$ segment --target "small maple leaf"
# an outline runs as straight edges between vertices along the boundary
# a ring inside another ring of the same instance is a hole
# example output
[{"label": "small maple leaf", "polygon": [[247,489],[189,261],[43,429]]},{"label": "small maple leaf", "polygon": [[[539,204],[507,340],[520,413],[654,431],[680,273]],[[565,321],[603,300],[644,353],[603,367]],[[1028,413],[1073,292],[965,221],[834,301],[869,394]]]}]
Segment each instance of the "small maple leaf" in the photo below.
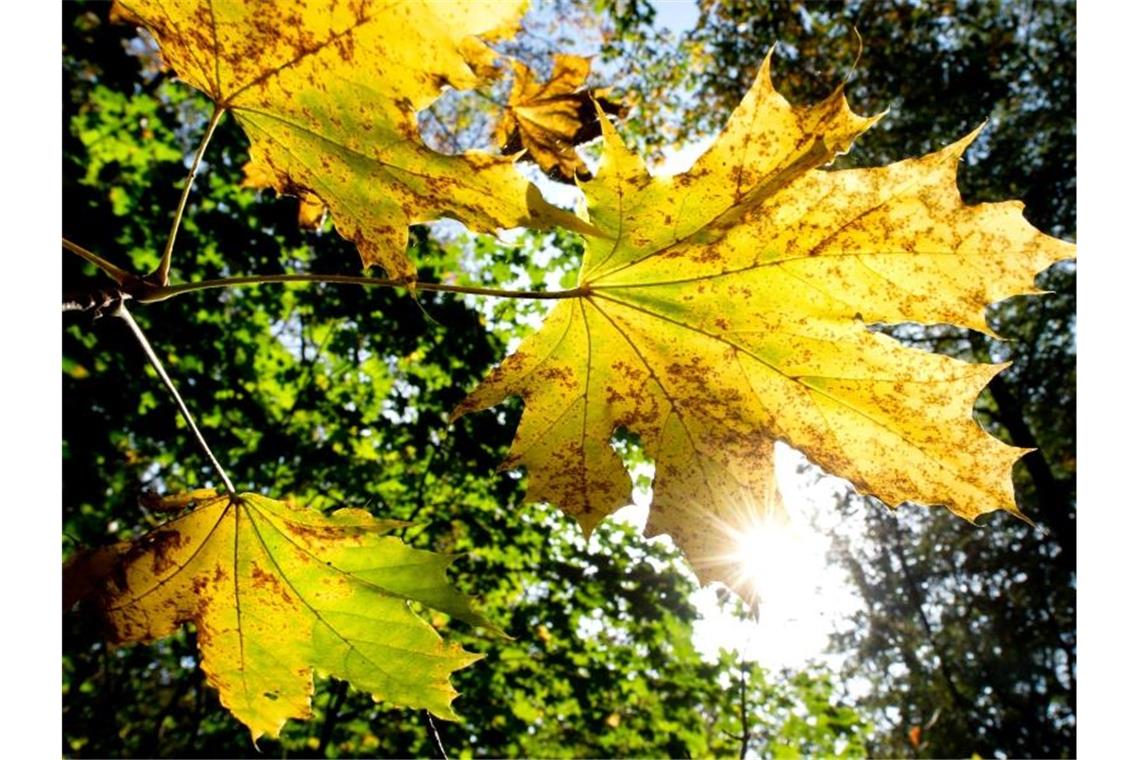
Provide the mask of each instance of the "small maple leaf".
[{"label": "small maple leaf", "polygon": [[314,670],[337,677],[391,704],[427,709],[441,718],[456,719],[450,703],[456,695],[448,676],[480,657],[444,643],[434,629],[410,610],[411,600],[475,625],[495,630],[473,607],[470,599],[449,587],[445,573],[450,557],[411,548],[387,533],[405,523],[378,519],[361,509],[341,509],[330,515],[249,493],[238,496],[218,495],[203,499],[193,511],[168,522],[135,542],[117,544],[82,555],[65,569],[65,599],[89,594],[97,599],[108,626],[110,645],[153,641],[169,635],[185,622],[195,624],[202,668],[224,705],[251,730],[255,742],[263,733],[276,737],[287,718],[309,718]]},{"label": "small maple leaf", "polygon": [[422,144],[415,115],[434,101],[446,84],[459,89],[474,87],[493,70],[494,52],[477,38],[494,39],[513,31],[527,0],[475,0],[458,4],[408,0],[400,2],[315,0],[291,3],[267,3],[248,0],[117,0],[113,14],[146,27],[156,37],[166,62],[179,77],[233,113],[251,140],[247,182],[303,198],[303,214],[312,219],[316,197],[329,207],[339,233],[356,243],[364,265],[381,265],[394,279],[414,280],[415,268],[405,254],[409,225],[450,215],[479,232],[519,226],[542,228],[556,224],[583,229],[577,218],[546,203],[539,192],[516,171],[512,160],[474,151],[452,157],[436,153]]},{"label": "small maple leaf", "polygon": [[1073,256],[1073,246],[1032,229],[1016,202],[965,206],[956,187],[957,165],[973,135],[935,153],[882,168],[819,171],[877,120],[852,113],[841,89],[820,104],[794,108],[771,86],[769,53],[751,89],[714,145],[683,175],[654,178],[603,119],[604,154],[597,177],[583,184],[592,223],[613,237],[588,239],[578,282],[580,297],[559,301],[539,331],[527,339],[456,409],[455,416],[485,408],[515,394],[526,406],[505,466],[528,469],[528,501],[550,501],[575,517],[586,532],[631,499],[631,481],[610,440],[619,427],[636,434],[657,465],[647,533],[670,533],[703,581],[721,580],[746,593],[732,543],[781,509],[773,468],[774,443],[783,440],[829,471],[893,506],[905,500],[946,507],[968,520],[998,508],[1017,513],[1009,470],[1024,451],[991,438],[972,418],[973,401],[1002,365],[978,365],[913,349],[868,329],[868,323],[949,323],[987,332],[984,313],[988,303],[1033,290],[1033,275],[1054,261]]},{"label": "small maple leaf", "polygon": [[539,82],[532,71],[522,61],[512,61],[514,79],[507,106],[496,129],[496,140],[504,154],[521,154],[521,158],[534,160],[548,176],[561,182],[572,183],[577,179],[589,179],[590,172],[573,147],[602,135],[598,108],[605,114],[622,114],[622,106],[606,99],[604,90],[589,90],[584,88],[590,69],[590,59],[575,55],[555,54],[553,72],[548,82]]}]

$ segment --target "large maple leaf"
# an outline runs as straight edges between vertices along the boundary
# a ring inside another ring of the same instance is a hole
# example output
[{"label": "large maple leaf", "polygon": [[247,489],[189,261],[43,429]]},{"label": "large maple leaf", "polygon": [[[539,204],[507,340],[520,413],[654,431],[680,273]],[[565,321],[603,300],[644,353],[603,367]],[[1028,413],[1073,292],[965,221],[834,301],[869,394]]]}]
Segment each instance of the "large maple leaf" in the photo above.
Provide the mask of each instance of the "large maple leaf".
[{"label": "large maple leaf", "polygon": [[133,543],[120,543],[82,556],[65,571],[65,596],[95,595],[107,621],[111,645],[153,641],[169,635],[185,622],[195,624],[202,668],[224,705],[251,730],[254,740],[264,734],[276,737],[287,718],[309,718],[314,670],[343,679],[377,699],[404,706],[426,709],[443,718],[454,719],[450,673],[480,658],[444,641],[407,605],[411,600],[476,625],[494,629],[472,606],[470,599],[449,587],[445,573],[450,557],[411,548],[387,533],[404,523],[376,519],[361,509],[341,509],[329,515],[248,493],[205,497],[194,510],[167,523]]},{"label": "large maple leaf", "polygon": [[817,105],[794,108],[771,86],[769,54],[753,86],[716,142],[688,173],[653,178],[603,119],[604,155],[596,179],[583,184],[592,223],[613,237],[588,239],[575,298],[559,302],[538,332],[527,339],[455,411],[459,414],[489,407],[514,394],[526,405],[506,466],[528,470],[528,500],[556,503],[588,530],[630,500],[631,482],[610,440],[619,427],[637,435],[657,466],[647,533],[670,533],[703,581],[722,580],[743,589],[734,567],[734,539],[781,506],[772,471],[774,443],[783,440],[829,471],[893,506],[905,501],[944,506],[968,519],[999,508],[1016,513],[1010,466],[1025,452],[992,438],[972,419],[972,403],[1002,365],[978,365],[913,349],[867,328],[873,323],[948,323],[984,331],[986,304],[1033,290],[1033,275],[1052,262],[1074,255],[1071,245],[1039,233],[1024,220],[1020,202],[966,206],[956,186],[957,165],[972,136],[924,157],[879,168],[819,171],[876,120],[853,115],[841,90]]},{"label": "large maple leaf", "polygon": [[318,0],[284,3],[254,2],[250,0],[117,0],[114,13],[149,28],[158,41],[164,58],[178,76],[233,113],[251,140],[248,181],[301,197],[311,208],[316,197],[329,207],[339,232],[356,243],[365,265],[379,264],[394,278],[414,280],[415,268],[405,255],[408,225],[450,215],[478,232],[520,226],[578,225],[576,218],[544,202],[538,190],[518,173],[511,160],[474,151],[450,157],[428,149],[419,137],[415,113],[432,103],[446,84],[461,89],[476,86],[490,70],[496,56],[475,34],[491,40],[513,29],[527,0],[476,0],[460,3],[403,0],[399,2]]}]

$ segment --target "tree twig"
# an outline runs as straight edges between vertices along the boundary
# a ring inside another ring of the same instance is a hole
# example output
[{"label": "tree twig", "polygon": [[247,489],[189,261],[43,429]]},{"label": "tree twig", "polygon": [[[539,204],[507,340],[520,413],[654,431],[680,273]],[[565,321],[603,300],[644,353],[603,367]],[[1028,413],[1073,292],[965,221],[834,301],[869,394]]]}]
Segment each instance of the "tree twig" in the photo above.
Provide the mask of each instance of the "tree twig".
[{"label": "tree twig", "polygon": [[909,594],[908,598],[925,634],[928,643],[938,661],[938,669],[953,700],[959,708],[968,714],[971,704],[959,690],[950,668],[949,662],[939,642],[923,606],[925,595],[911,574],[903,552],[904,539],[898,519],[890,520],[894,542],[895,554],[900,566],[903,579]]},{"label": "tree twig", "polygon": [[750,732],[747,708],[747,676],[742,657],[739,666],[740,671],[739,686],[739,704],[741,727],[741,736],[740,734],[741,745],[739,755],[740,760],[745,760],[750,739]]},{"label": "tree twig", "polygon": [[183,417],[187,422],[199,445],[220,477],[228,493],[232,496],[236,496],[236,490],[226,473],[205,440],[189,410],[142,330],[127,310],[124,303],[120,301],[113,315],[123,320],[132,331],[150,362],[174,399]]},{"label": "tree twig", "polygon": [[[752,730],[750,726],[747,697],[747,692],[750,670],[746,668],[747,663],[745,659],[743,650],[738,650],[738,664],[740,671],[739,694],[739,706],[741,726],[741,733],[739,737],[741,744],[739,756],[740,760],[746,758],[748,747],[752,737]],[[749,639],[750,644],[759,622],[759,598],[754,595],[748,601],[748,617],[752,623]]]},{"label": "tree twig", "polygon": [[[122,291],[141,303],[155,303],[189,293],[210,289],[267,284],[298,283],[318,283],[356,285],[367,287],[411,288],[418,290],[503,298],[549,300],[586,297],[593,291],[589,286],[559,291],[541,291],[511,290],[420,281],[413,283],[406,281],[363,276],[300,273],[235,276],[174,285],[160,285],[146,281],[108,262],[92,252],[63,237],[62,246],[99,267],[120,285]],[[73,297],[64,304],[64,310],[81,310],[85,307],[79,298]]]},{"label": "tree twig", "polygon": [[124,286],[133,279],[134,275],[104,259],[93,252],[65,238],[62,238],[62,247],[67,250],[78,255],[85,260],[99,268],[120,286]]},{"label": "tree twig", "polygon": [[318,756],[324,757],[328,746],[331,741],[334,728],[340,716],[339,712],[347,696],[348,682],[337,679],[330,689],[328,704],[326,708],[325,717],[320,734],[318,747],[316,751]]},{"label": "tree twig", "polygon": [[429,731],[434,740],[435,748],[438,753],[438,757],[444,760],[448,760],[448,757],[431,714],[425,710],[424,714]]},{"label": "tree twig", "polygon": [[193,158],[172,223],[159,265],[154,272],[147,278],[156,281],[159,285],[164,286],[168,284],[173,248],[192,186],[200,165],[203,155],[225,110],[222,106],[216,105],[211,117],[204,135]]},{"label": "tree twig", "polygon": [[433,108],[428,108],[425,112],[430,116],[437,126],[446,140],[449,148],[457,153],[463,151],[463,147],[460,145],[456,136],[444,123],[435,112]]},{"label": "tree twig", "polygon": [[279,283],[308,282],[384,287],[403,287],[426,291],[444,292],[505,298],[548,300],[585,297],[592,291],[588,286],[562,291],[538,291],[506,290],[419,281],[414,283],[373,277],[321,274],[294,273],[241,276],[215,279],[170,286],[152,287],[134,296],[141,303],[154,303],[191,292],[217,288]]}]

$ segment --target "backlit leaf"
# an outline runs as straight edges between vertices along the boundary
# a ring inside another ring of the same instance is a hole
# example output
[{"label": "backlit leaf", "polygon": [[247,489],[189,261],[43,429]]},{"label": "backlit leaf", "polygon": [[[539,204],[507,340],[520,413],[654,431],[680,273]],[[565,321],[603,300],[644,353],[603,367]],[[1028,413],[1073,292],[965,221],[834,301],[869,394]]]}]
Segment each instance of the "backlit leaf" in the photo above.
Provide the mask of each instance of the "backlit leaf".
[{"label": "backlit leaf", "polygon": [[575,516],[585,531],[630,500],[630,480],[610,441],[618,427],[636,434],[657,466],[647,533],[670,533],[704,581],[721,580],[743,590],[737,567],[741,539],[781,509],[772,467],[775,441],[785,441],[828,470],[893,506],[905,501],[945,506],[968,520],[998,508],[1017,513],[1009,470],[1024,452],[990,437],[972,418],[973,402],[1001,365],[977,365],[913,349],[867,328],[874,323],[947,323],[984,331],[986,304],[1033,290],[1033,275],[1053,262],[1073,255],[1073,246],[1039,233],[1024,220],[1019,202],[964,206],[956,185],[957,166],[973,135],[935,153],[882,168],[820,171],[876,120],[852,114],[840,90],[816,106],[792,107],[770,84],[770,55],[751,89],[714,145],[687,173],[654,178],[603,119],[604,155],[597,177],[584,185],[591,221],[614,239],[588,239],[579,279],[580,297],[560,301],[537,331],[457,408],[457,415],[491,406],[512,395],[523,397],[525,410],[506,466],[528,469],[528,500],[552,502]]},{"label": "backlit leaf", "polygon": [[241,0],[118,0],[115,9],[119,16],[146,26],[156,37],[166,61],[181,78],[233,113],[251,140],[247,182],[326,204],[340,233],[355,242],[365,265],[379,264],[394,278],[414,280],[415,268],[405,255],[408,225],[450,215],[478,232],[525,225],[540,228],[556,223],[581,228],[577,219],[544,202],[539,191],[518,174],[511,160],[477,152],[447,157],[425,147],[419,136],[415,114],[435,100],[445,85],[461,89],[473,87],[493,71],[494,53],[478,37],[494,39],[513,32],[526,0],[477,0],[461,3],[422,0],[338,2],[334,0],[276,3]]},{"label": "backlit leaf", "polygon": [[447,643],[408,607],[411,600],[476,625],[494,628],[472,608],[470,599],[449,587],[445,573],[450,557],[411,548],[388,533],[404,523],[376,519],[362,509],[341,509],[329,515],[246,492],[239,496],[217,495],[204,499],[194,510],[167,523],[137,541],[95,550],[91,560],[69,565],[64,589],[82,587],[95,569],[100,580],[93,592],[106,618],[110,644],[153,641],[172,634],[184,623],[195,624],[202,669],[223,703],[254,735],[277,736],[287,718],[309,718],[314,671],[344,679],[373,697],[396,705],[426,709],[442,718],[455,719],[449,674],[479,658]]},{"label": "backlit leaf", "polygon": [[496,139],[504,154],[522,153],[521,158],[534,160],[545,173],[562,182],[572,183],[577,179],[588,179],[590,174],[585,164],[575,151],[574,146],[596,138],[601,135],[599,108],[606,114],[619,114],[622,110],[620,105],[606,99],[603,91],[592,91],[584,88],[590,69],[590,59],[575,55],[555,54],[553,74],[547,82],[539,82],[529,67],[519,61],[512,61],[514,78],[508,104],[496,129]]}]

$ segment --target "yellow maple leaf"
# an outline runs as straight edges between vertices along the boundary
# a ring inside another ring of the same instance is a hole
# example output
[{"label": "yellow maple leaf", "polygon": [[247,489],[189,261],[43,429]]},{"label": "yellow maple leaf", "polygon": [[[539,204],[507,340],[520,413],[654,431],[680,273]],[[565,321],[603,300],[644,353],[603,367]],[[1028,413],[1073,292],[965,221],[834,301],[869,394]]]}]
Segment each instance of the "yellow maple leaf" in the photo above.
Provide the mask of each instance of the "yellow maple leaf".
[{"label": "yellow maple leaf", "polygon": [[597,177],[584,185],[591,221],[613,239],[588,239],[575,298],[560,301],[543,324],[458,407],[456,415],[487,408],[514,394],[526,405],[506,466],[528,469],[528,500],[553,502],[575,517],[587,533],[608,514],[630,502],[631,481],[610,440],[619,427],[636,434],[657,465],[647,534],[670,533],[703,581],[720,580],[743,590],[732,543],[781,508],[773,471],[774,443],[783,440],[827,470],[893,506],[905,501],[945,506],[968,520],[998,508],[1017,513],[1009,469],[1024,452],[987,435],[972,418],[973,402],[1001,365],[976,365],[910,348],[868,329],[869,323],[948,323],[985,331],[986,304],[1032,291],[1034,273],[1073,254],[1073,246],[1040,233],[1025,222],[1018,202],[965,206],[956,187],[957,164],[973,135],[935,153],[882,168],[820,171],[877,119],[853,115],[841,90],[812,107],[794,108],[771,86],[769,53],[753,86],[714,145],[683,175],[655,178],[603,120],[604,155]]},{"label": "yellow maple leaf", "polygon": [[[539,191],[518,173],[511,160],[475,151],[448,157],[426,148],[419,136],[415,113],[432,103],[446,84],[460,89],[473,87],[493,71],[494,53],[479,38],[494,39],[514,30],[527,0],[473,0],[465,3],[310,0],[292,3],[269,3],[246,0],[116,0],[114,14],[147,27],[158,41],[164,58],[179,77],[233,113],[251,140],[247,182],[301,197],[311,207],[316,197],[329,207],[339,233],[355,242],[365,265],[380,264],[394,279],[414,280],[416,270],[405,254],[408,225],[450,215],[478,232],[518,226],[544,227],[556,224],[582,228],[576,218],[544,202]],[[301,210],[311,219],[313,209]]]},{"label": "yellow maple leaf", "polygon": [[601,134],[598,109],[607,114],[619,114],[622,110],[619,105],[604,98],[605,91],[583,89],[590,70],[590,59],[575,55],[555,54],[552,76],[545,82],[538,81],[530,68],[520,61],[512,61],[514,79],[508,103],[496,128],[496,140],[505,154],[521,153],[520,157],[533,159],[547,175],[562,182],[572,183],[577,179],[587,179],[591,176],[585,164],[575,151],[574,146],[596,138]]},{"label": "yellow maple leaf", "polygon": [[255,742],[263,733],[276,737],[287,718],[309,718],[314,670],[341,678],[378,699],[397,705],[426,709],[443,719],[457,718],[449,704],[456,695],[448,676],[480,657],[444,643],[434,629],[412,612],[407,602],[414,601],[479,626],[495,629],[473,609],[470,599],[449,587],[445,574],[450,557],[412,548],[387,533],[404,523],[376,519],[362,509],[341,509],[329,515],[246,492],[239,496],[217,495],[202,499],[197,507],[134,542],[116,544],[81,556],[65,569],[65,600],[94,594],[105,617],[111,645],[158,640],[188,621],[196,626],[202,669],[225,707],[250,728]]}]

